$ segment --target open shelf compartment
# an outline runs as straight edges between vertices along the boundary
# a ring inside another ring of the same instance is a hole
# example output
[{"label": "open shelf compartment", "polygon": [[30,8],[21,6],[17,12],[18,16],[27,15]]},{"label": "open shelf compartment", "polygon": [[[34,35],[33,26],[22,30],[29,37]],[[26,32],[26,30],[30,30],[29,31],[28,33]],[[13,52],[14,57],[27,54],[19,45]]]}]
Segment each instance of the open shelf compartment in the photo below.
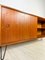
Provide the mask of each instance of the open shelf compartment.
[{"label": "open shelf compartment", "polygon": [[44,37],[45,35],[45,20],[42,18],[38,18],[38,25],[37,29],[38,33],[37,32],[38,37]]}]

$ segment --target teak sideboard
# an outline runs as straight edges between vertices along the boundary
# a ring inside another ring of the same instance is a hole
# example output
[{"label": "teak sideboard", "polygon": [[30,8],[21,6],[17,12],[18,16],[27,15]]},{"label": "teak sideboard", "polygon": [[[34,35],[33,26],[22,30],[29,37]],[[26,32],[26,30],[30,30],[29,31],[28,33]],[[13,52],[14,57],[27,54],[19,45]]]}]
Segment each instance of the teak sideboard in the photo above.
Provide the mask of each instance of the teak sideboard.
[{"label": "teak sideboard", "polygon": [[33,39],[38,38],[45,37],[45,18],[43,18],[36,16],[23,12],[16,9],[15,9],[1,5],[0,6],[0,46],[2,46],[12,44],[23,42],[28,41],[35,40]]}]

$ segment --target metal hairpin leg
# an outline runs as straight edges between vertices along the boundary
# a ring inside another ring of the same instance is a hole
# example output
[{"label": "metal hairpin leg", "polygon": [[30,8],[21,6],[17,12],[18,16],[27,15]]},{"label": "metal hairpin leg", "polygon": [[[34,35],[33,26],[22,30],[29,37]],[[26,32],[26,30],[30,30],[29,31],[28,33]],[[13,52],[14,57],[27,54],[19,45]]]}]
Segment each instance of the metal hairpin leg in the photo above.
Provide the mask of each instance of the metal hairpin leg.
[{"label": "metal hairpin leg", "polygon": [[0,47],[0,60],[1,60],[2,56],[2,47]]},{"label": "metal hairpin leg", "polygon": [[[7,48],[7,46],[5,46],[5,50],[2,58],[2,52],[1,55],[1,60],[4,60]],[[1,49],[2,51],[2,48]]]}]

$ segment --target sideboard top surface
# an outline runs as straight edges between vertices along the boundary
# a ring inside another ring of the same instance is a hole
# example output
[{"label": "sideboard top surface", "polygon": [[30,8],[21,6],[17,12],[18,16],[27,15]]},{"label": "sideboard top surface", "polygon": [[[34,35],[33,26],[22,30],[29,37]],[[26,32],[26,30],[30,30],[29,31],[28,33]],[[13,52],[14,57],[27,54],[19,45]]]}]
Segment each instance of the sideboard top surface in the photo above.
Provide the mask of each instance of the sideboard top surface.
[{"label": "sideboard top surface", "polygon": [[0,6],[5,7],[9,9],[11,9],[19,12],[22,13],[29,15],[31,15],[37,17],[38,17],[45,20],[45,18],[32,14],[25,12],[22,11],[15,8],[14,8],[7,6],[0,4]]}]

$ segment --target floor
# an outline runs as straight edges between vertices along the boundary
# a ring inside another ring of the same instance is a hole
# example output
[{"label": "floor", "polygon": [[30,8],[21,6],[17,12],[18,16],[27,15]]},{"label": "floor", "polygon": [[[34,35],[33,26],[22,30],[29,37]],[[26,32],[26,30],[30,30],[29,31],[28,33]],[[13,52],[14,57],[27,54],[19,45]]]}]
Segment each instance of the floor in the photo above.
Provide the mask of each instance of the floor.
[{"label": "floor", "polygon": [[[4,60],[45,60],[45,38],[41,38],[43,39],[38,39],[35,41],[22,43],[14,45],[8,46],[7,49],[6,53],[5,58]],[[3,46],[2,50],[2,54],[3,54],[5,46],[4,48]]]}]

